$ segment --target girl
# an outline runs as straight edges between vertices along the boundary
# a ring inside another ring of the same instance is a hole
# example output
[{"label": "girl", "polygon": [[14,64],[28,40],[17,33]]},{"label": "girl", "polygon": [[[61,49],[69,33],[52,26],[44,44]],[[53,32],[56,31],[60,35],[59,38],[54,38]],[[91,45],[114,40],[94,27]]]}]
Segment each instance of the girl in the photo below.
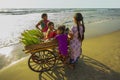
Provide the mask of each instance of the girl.
[{"label": "girl", "polygon": [[46,13],[43,13],[41,17],[43,19],[41,20],[36,24],[36,28],[40,29],[39,26],[40,24],[42,29],[41,31],[43,32],[47,32],[48,28],[47,23],[48,25],[49,20],[46,18],[48,18]]},{"label": "girl", "polygon": [[48,25],[48,29],[46,35],[46,39],[50,39],[55,37],[56,35],[57,34],[55,29],[54,28],[54,23],[53,22],[49,22]]},{"label": "girl", "polygon": [[73,64],[73,68],[74,67],[74,63],[78,61],[76,60],[78,60],[80,55],[81,55],[82,51],[81,46],[82,46],[82,42],[84,39],[84,35],[85,29],[83,19],[83,17],[81,13],[76,13],[73,19],[75,24],[73,26],[71,29],[71,32],[69,34],[69,38],[71,38],[70,43],[71,52],[70,57],[70,64]]},{"label": "girl", "polygon": [[57,30],[57,34],[55,38],[58,42],[58,45],[59,53],[63,60],[64,59],[63,63],[64,62],[65,64],[68,56],[68,43],[67,39],[68,39],[67,35],[64,33],[65,29],[63,26],[59,26]]},{"label": "girl", "polygon": [[69,28],[65,28],[67,27],[64,25],[61,26],[64,28],[65,31],[63,32],[68,35],[69,31]]}]

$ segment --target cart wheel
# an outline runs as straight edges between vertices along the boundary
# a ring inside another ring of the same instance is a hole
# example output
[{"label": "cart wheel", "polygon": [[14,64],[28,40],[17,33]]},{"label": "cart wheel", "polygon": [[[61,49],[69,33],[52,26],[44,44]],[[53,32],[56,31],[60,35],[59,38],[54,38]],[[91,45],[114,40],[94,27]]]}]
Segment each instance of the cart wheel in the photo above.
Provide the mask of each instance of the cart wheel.
[{"label": "cart wheel", "polygon": [[36,72],[42,72],[47,71],[54,67],[56,61],[56,57],[55,57],[54,53],[48,50],[43,50],[33,53],[32,54],[29,59],[28,61],[28,65],[30,69]]}]

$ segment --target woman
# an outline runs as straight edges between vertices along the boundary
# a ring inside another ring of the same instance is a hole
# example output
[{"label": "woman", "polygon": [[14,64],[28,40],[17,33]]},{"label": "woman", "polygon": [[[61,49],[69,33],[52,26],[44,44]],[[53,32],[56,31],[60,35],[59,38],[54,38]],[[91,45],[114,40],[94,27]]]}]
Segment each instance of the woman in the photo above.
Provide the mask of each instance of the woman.
[{"label": "woman", "polygon": [[75,24],[73,25],[69,34],[69,38],[71,39],[70,42],[71,53],[70,56],[70,63],[72,66],[72,67],[76,66],[73,64],[76,63],[78,60],[82,52],[82,47],[81,49],[82,45],[82,41],[84,40],[84,35],[85,29],[84,24],[83,17],[81,13],[76,13],[73,19]]}]

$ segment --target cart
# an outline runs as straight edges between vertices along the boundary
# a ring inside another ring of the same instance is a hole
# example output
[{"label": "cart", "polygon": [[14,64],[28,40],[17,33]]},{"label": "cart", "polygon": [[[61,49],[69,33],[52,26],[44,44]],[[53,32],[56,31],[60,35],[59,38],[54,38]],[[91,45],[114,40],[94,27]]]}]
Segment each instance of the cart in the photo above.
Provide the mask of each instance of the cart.
[{"label": "cart", "polygon": [[31,55],[28,60],[28,65],[31,70],[37,72],[43,72],[47,71],[51,69],[55,66],[56,60],[57,57],[55,53],[56,53],[55,49],[58,45],[57,41],[55,40],[51,40],[53,41],[45,42],[38,44],[33,45],[25,46],[25,48],[24,52],[26,53],[30,53]]}]

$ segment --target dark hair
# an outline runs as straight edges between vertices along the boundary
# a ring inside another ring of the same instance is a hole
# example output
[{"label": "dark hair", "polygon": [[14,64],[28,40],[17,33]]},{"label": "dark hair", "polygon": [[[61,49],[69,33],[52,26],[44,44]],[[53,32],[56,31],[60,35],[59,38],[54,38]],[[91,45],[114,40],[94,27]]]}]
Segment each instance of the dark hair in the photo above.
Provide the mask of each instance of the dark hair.
[{"label": "dark hair", "polygon": [[65,29],[65,25],[60,25],[58,28],[58,30],[62,31],[62,34],[64,34]]},{"label": "dark hair", "polygon": [[53,22],[49,22],[48,25],[48,27],[52,25],[54,26],[54,23]]},{"label": "dark hair", "polygon": [[66,26],[65,25],[61,25],[61,28],[62,26],[65,32]]},{"label": "dark hair", "polygon": [[82,35],[82,37],[81,37],[79,25],[80,21],[82,21],[83,33],[84,31],[85,33],[85,28],[84,24],[83,17],[81,13],[76,13],[74,17],[74,18],[77,22],[78,35],[78,39],[81,41],[85,40],[84,39],[84,33]]},{"label": "dark hair", "polygon": [[45,13],[44,12],[41,16],[41,18],[43,18],[48,15]]}]

